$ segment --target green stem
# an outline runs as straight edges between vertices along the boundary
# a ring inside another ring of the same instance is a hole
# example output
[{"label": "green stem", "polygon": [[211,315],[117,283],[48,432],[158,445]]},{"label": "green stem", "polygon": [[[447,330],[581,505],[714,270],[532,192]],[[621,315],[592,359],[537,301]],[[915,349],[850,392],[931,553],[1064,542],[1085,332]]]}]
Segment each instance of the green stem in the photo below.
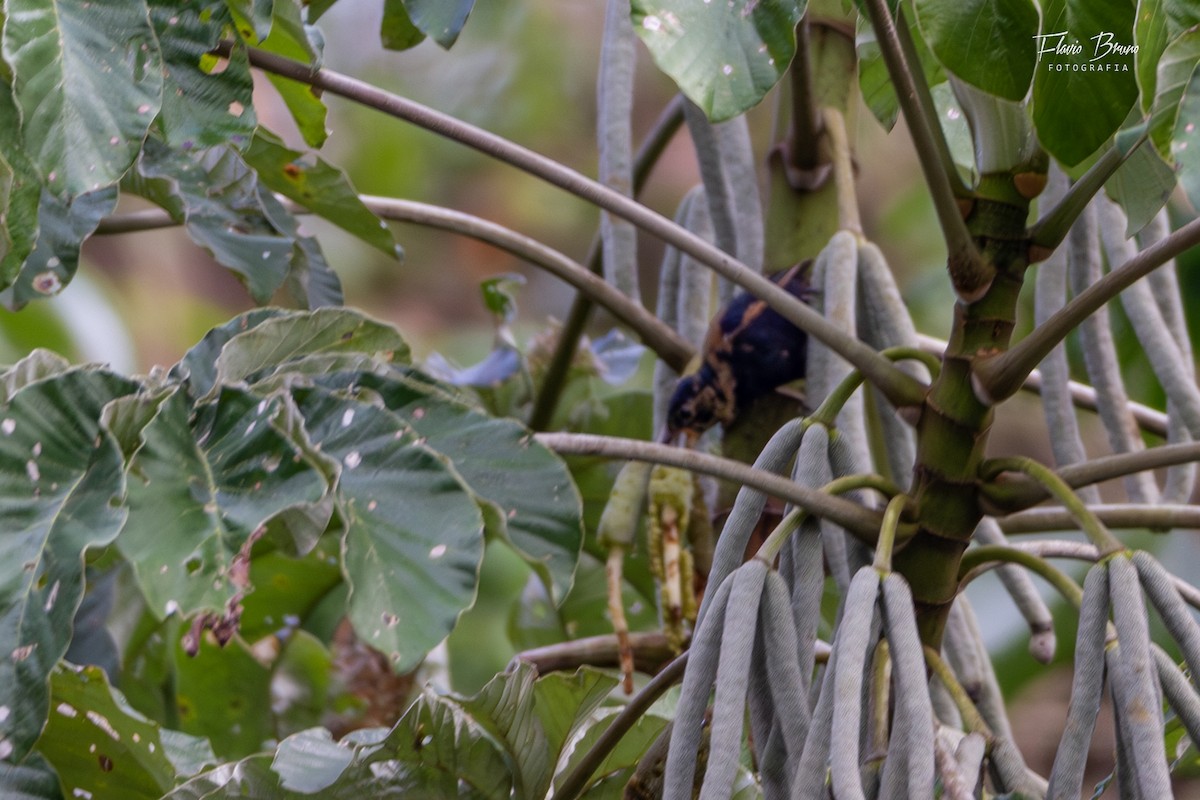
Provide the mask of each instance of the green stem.
[{"label": "green stem", "polygon": [[1100,157],[1081,178],[1073,183],[1061,200],[1030,228],[1029,233],[1031,244],[1044,249],[1044,255],[1033,260],[1041,260],[1046,257],[1062,243],[1071,227],[1093,198],[1116,171],[1147,139],[1148,135],[1144,134],[1124,152],[1114,143]]},{"label": "green stem", "polygon": [[[829,394],[818,409],[809,418],[809,422],[823,424],[832,430],[836,427],[836,418],[846,403],[863,382],[863,376],[857,369],[848,374]],[[899,346],[883,350],[880,354],[892,361],[915,360],[920,362],[930,369],[931,375],[936,376],[940,370],[941,362],[937,357],[918,348]]]},{"label": "green stem", "polygon": [[[496,135],[398,95],[391,94],[369,84],[329,70],[319,69],[254,48],[245,48],[252,66],[345,98],[419,126],[523,170],[612,213],[621,216],[648,233],[673,246],[759,298],[787,320],[832,349],[864,373],[896,407],[918,405],[925,394],[919,382],[898,369],[871,348],[845,332],[785,290],[723,251],[658,213],[560,163]],[[225,41],[212,52],[228,56],[233,45]]]},{"label": "green stem", "polygon": [[982,734],[990,741],[992,737],[992,732],[973,702],[965,688],[959,683],[952,669],[935,649],[925,644],[924,649],[926,664],[946,689],[955,704],[963,721],[971,731]]},{"label": "green stem", "polygon": [[787,514],[770,533],[756,552],[755,557],[763,561],[769,565],[773,565],[782,547],[788,539],[803,523],[810,514],[802,508],[796,508]]},{"label": "green stem", "polygon": [[[408,200],[364,195],[360,199],[375,214],[385,219],[421,225],[455,233],[492,245],[556,276],[602,306],[635,332],[644,343],[673,368],[681,369],[693,357],[694,351],[690,344],[643,307],[612,287],[584,266],[538,241],[490,221],[452,209]],[[97,230],[97,234],[113,234],[175,225],[166,211],[156,210],[111,217],[103,221]],[[290,211],[308,211],[303,207],[287,202]]]},{"label": "green stem", "polygon": [[1133,283],[1200,242],[1200,219],[1195,219],[1178,229],[1169,236],[1140,252],[1120,267],[1111,271],[1098,281],[1076,296],[1024,339],[1003,354],[976,360],[972,382],[976,395],[991,406],[1015,393],[1037,364],[1086,318]]},{"label": "green stem", "polygon": [[940,154],[948,146],[936,140],[944,137],[935,117],[927,116],[919,100],[914,76],[903,51],[895,23],[884,0],[865,0],[867,11],[905,119],[909,128],[926,183],[929,189],[948,250],[948,267],[956,290],[967,302],[979,297],[994,279],[994,268],[982,259],[967,228],[956,198],[949,172]]},{"label": "green stem", "polygon": [[601,735],[582,757],[554,794],[554,800],[574,800],[580,796],[594,773],[625,735],[663,694],[682,679],[689,655],[685,651],[654,677],[617,715]]},{"label": "green stem", "polygon": [[1020,472],[1038,482],[1071,513],[1083,531],[1102,553],[1117,552],[1124,549],[1123,545],[1092,512],[1087,505],[1071,488],[1066,482],[1046,466],[1026,457],[1011,457],[989,460],[980,467],[981,477],[989,481],[1004,471]]},{"label": "green stem", "polygon": [[909,499],[906,495],[896,494],[889,502],[885,509],[874,556],[874,568],[884,574],[891,572],[891,561],[899,523],[902,514]]},{"label": "green stem", "polygon": [[960,562],[961,583],[963,587],[988,568],[1003,563],[1011,563],[1020,565],[1039,575],[1049,583],[1076,609],[1080,608],[1083,594],[1080,586],[1065,573],[1055,567],[1047,560],[1027,551],[1003,545],[983,545],[968,549]]},{"label": "green stem", "polygon": [[[534,430],[545,430],[549,425],[561,396],[571,364],[590,317],[594,304],[588,294],[580,292],[576,295],[564,322],[531,411],[529,427]],[[676,94],[664,108],[651,130],[647,135],[634,159],[632,191],[635,199],[645,184],[653,167],[683,122],[684,101],[682,94]],[[591,273],[598,274],[602,271],[602,241],[598,232],[593,238],[584,262]],[[666,361],[676,372],[682,372],[686,363],[679,365]]]}]

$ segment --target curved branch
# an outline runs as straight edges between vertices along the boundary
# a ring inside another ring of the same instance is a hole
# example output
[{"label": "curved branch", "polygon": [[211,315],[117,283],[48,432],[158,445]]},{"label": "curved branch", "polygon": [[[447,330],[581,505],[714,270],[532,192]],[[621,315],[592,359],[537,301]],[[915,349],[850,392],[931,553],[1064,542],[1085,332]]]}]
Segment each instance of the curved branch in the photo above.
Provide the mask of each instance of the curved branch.
[{"label": "curved branch", "polygon": [[[673,368],[681,369],[694,355],[693,347],[668,326],[582,265],[536,240],[479,217],[443,207],[401,199],[364,195],[359,198],[372,212],[385,219],[423,225],[460,234],[490,244],[549,272],[593,299],[637,333],[641,340]],[[166,227],[176,224],[164,210],[149,210],[114,216],[101,221],[96,234],[111,234]],[[289,200],[280,198],[293,213],[308,213],[308,209]]]},{"label": "curved branch", "polygon": [[[1145,529],[1157,532],[1165,532],[1175,528],[1200,530],[1200,507],[1180,504],[1151,506],[1136,504],[1103,504],[1089,507],[1090,511],[1108,527],[1119,529]],[[1051,531],[1078,530],[1078,522],[1063,508],[1037,508],[1024,511],[998,520],[1001,529],[1007,534],[1041,533]]]},{"label": "curved branch", "polygon": [[990,358],[977,360],[974,367],[973,384],[978,397],[989,404],[994,404],[1010,396],[1018,389],[1037,364],[1060,342],[1086,318],[1133,283],[1188,249],[1200,243],[1200,217],[1177,229],[1174,233],[1142,251],[1118,268],[1113,270],[1074,298],[1025,338],[1006,352]]},{"label": "curved branch", "polygon": [[[1110,455],[1059,468],[1056,474],[1073,489],[1145,471],[1200,461],[1200,442],[1186,442],[1181,444],[1164,445],[1140,451]],[[982,489],[987,512],[993,515],[1008,514],[1028,508],[1048,498],[1049,494],[1042,486],[1031,480],[1019,478],[1005,483],[985,485]]]},{"label": "curved branch", "polygon": [[1114,142],[1079,180],[1075,181],[1057,204],[1029,229],[1031,244],[1044,249],[1045,258],[1062,243],[1071,227],[1092,199],[1116,171],[1148,138],[1145,134],[1123,153]]},{"label": "curved branch", "polygon": [[858,538],[868,543],[874,543],[878,535],[882,515],[845,499],[802,486],[776,474],[752,468],[740,462],[682,448],[646,441],[588,434],[560,433],[540,433],[533,436],[539,443],[560,454],[591,455],[644,461],[679,467],[750,486],[791,503],[836,523]]},{"label": "curved branch", "polygon": [[[408,99],[384,91],[372,85],[329,70],[314,70],[311,66],[253,48],[246,48],[251,66],[335,94],[419,126],[523,170],[627,220],[683,252],[752,293],[793,324],[818,339],[862,371],[896,408],[920,404],[925,396],[920,384],[859,340],[847,334],[785,290],[732,257],[658,213],[553,160],[507,140]],[[214,52],[228,57],[234,43],[224,42]]]}]

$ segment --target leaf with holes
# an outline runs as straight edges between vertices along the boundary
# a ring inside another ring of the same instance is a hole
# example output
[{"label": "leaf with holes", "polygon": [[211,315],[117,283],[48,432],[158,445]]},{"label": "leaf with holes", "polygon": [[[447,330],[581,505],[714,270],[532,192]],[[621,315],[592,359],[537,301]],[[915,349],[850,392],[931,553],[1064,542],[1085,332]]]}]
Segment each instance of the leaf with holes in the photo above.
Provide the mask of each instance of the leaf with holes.
[{"label": "leaf with holes", "polygon": [[378,394],[387,408],[409,425],[428,447],[444,456],[477,499],[484,514],[489,535],[508,542],[550,588],[555,602],[560,602],[570,588],[582,544],[582,502],[565,465],[560,458],[533,440],[528,430],[513,420],[492,418],[446,395],[415,372],[411,378],[398,370],[389,376],[343,373],[321,381],[326,387],[352,384]]},{"label": "leaf with holes", "polygon": [[48,706],[47,675],[70,644],[73,617],[83,595],[84,552],[112,541],[126,516],[120,502],[125,488],[123,461],[115,441],[101,429],[99,421],[104,404],[137,388],[133,383],[100,369],[76,369],[25,385],[0,410],[0,535],[0,663],[0,737],[2,756],[20,760],[28,751],[45,721]]},{"label": "leaf with holes", "polygon": [[781,78],[795,52],[795,27],[807,4],[804,0],[730,0],[726,2],[701,3],[694,0],[632,0],[632,16],[634,27],[661,70],[668,74],[685,94],[714,121],[729,119],[756,105]]},{"label": "leaf with holes", "polygon": [[452,630],[460,614],[474,602],[483,548],[483,519],[470,491],[440,455],[423,445],[402,418],[388,411],[315,388],[295,390],[294,395],[310,440],[327,456],[342,463],[337,485],[340,516],[346,526],[342,564],[351,586],[349,615],[360,637],[392,659],[398,672],[411,669]]},{"label": "leaf with holes", "polygon": [[52,4],[36,0],[15,0],[6,4],[2,54],[13,71],[16,102],[20,110],[23,142],[53,194],[69,197],[115,184],[131,165],[161,104],[164,66],[144,2],[97,3],[86,0],[61,0]]},{"label": "leaf with holes", "polygon": [[121,696],[111,688],[102,670],[95,667],[72,669],[58,665],[51,675],[52,708],[48,724],[37,749],[55,767],[63,786],[74,788],[74,796],[105,800],[157,799],[174,786],[177,774],[187,774],[215,760],[206,741],[163,730],[130,708]]},{"label": "leaf with holes", "polygon": [[259,130],[245,154],[246,161],[257,171],[260,180],[272,189],[290,198],[392,257],[398,256],[397,247],[387,226],[364,205],[344,172],[318,157],[287,148],[275,136]]},{"label": "leaf with holes", "polygon": [[131,463],[128,500],[129,517],[117,543],[137,569],[138,579],[152,610],[160,616],[176,608],[186,614],[197,610],[219,609],[249,588],[246,571],[255,534],[272,517],[290,508],[318,502],[328,489],[325,478],[279,426],[278,418],[285,413],[283,399],[262,399],[243,390],[224,387],[214,401],[192,408],[181,391],[173,391],[160,400],[157,412],[141,432],[141,445]]}]

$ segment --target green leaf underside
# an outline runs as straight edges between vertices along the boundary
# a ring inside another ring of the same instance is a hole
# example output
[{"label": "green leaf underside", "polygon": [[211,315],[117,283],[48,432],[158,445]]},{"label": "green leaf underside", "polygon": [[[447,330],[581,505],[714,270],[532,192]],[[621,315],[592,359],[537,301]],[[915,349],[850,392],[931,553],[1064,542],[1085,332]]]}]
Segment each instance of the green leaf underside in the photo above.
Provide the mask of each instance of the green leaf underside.
[{"label": "green leaf underside", "polygon": [[700,3],[693,0],[633,0],[632,15],[634,27],[659,67],[672,78],[683,92],[715,121],[731,118],[756,105],[782,76],[795,52],[794,29],[807,3],[791,0],[731,0],[727,2]]},{"label": "green leaf underside", "polygon": [[1156,75],[1156,91],[1150,113],[1149,130],[1152,143],[1162,157],[1172,159],[1171,142],[1180,113],[1180,108],[1192,77],[1200,64],[1200,28],[1183,33],[1166,47],[1158,64]]},{"label": "green leaf underside", "polygon": [[0,487],[0,548],[6,555],[0,562],[0,640],[7,646],[0,664],[0,705],[9,711],[0,722],[0,741],[9,742],[14,759],[22,758],[37,737],[48,709],[47,676],[70,643],[74,613],[83,595],[83,555],[88,548],[109,543],[117,533],[126,515],[120,501],[125,489],[121,455],[113,438],[102,432],[98,422],[105,402],[134,390],[130,382],[102,370],[77,369],[25,385],[0,410]]},{"label": "green leaf underside", "polygon": [[474,5],[475,0],[403,0],[408,17],[416,28],[436,42],[442,47],[448,49],[455,43]]},{"label": "green leaf underside", "polygon": [[271,189],[292,199],[390,256],[397,256],[395,243],[386,225],[363,204],[344,173],[322,159],[289,149],[271,135],[260,132],[254,138],[245,154],[246,161],[257,171],[259,179]]},{"label": "green leaf underside", "polygon": [[60,0],[52,4],[34,0],[15,0],[7,5],[3,42],[3,56],[13,70],[16,101],[20,109],[24,145],[52,193],[65,197],[113,185],[131,165],[161,104],[164,66],[144,2],[97,3],[86,0]]},{"label": "green leaf underside", "polygon": [[121,696],[111,688],[102,670],[96,667],[70,668],[58,665],[51,675],[52,708],[45,734],[39,742],[39,750],[57,770],[66,797],[88,797],[94,800],[156,800],[174,786],[177,773],[215,761],[206,742],[162,729],[131,709]]},{"label": "green leaf underside", "polygon": [[1014,101],[1021,101],[1028,91],[1037,56],[1038,11],[1029,0],[971,0],[964,2],[949,3],[938,0],[916,0],[915,6],[921,29],[932,51],[946,68],[960,79],[989,93]]},{"label": "green leaf underside", "polygon": [[1172,154],[1179,169],[1179,180],[1193,208],[1200,208],[1200,66],[1193,73],[1184,92],[1175,126],[1172,142]]}]

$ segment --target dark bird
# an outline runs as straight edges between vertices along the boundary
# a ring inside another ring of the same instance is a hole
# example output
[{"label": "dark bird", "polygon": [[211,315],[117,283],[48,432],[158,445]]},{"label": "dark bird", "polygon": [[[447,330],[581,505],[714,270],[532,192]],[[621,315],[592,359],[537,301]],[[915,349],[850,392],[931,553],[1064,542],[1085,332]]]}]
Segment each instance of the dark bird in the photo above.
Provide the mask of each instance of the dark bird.
[{"label": "dark bird", "polygon": [[[754,400],[782,385],[805,376],[806,368],[807,335],[759,299],[743,291],[734,297],[717,314],[706,333],[699,370],[681,378],[670,400],[664,442],[673,441],[681,432],[687,435],[689,443],[718,422],[727,427]],[[806,303],[813,293],[810,283],[811,259],[771,275],[769,279]]]}]

